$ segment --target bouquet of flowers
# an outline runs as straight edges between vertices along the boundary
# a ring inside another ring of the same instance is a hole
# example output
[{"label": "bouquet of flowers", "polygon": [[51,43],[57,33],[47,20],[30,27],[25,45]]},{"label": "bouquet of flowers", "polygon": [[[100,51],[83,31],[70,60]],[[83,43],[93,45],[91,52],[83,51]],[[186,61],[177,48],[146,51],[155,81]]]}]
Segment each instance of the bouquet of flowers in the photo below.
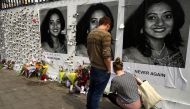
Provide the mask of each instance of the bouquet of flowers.
[{"label": "bouquet of flowers", "polygon": [[46,75],[48,68],[48,64],[44,62],[46,61],[42,61],[42,65],[40,70],[41,74],[40,79],[43,80],[47,79],[47,75]]},{"label": "bouquet of flowers", "polygon": [[71,72],[67,74],[67,76],[69,80],[71,83],[70,87],[70,91],[74,90],[73,89],[73,86],[77,78],[77,73],[73,72]]},{"label": "bouquet of flowers", "polygon": [[65,73],[62,66],[59,71],[59,82],[62,83],[63,81],[64,75],[65,77]]},{"label": "bouquet of flowers", "polygon": [[8,69],[8,61],[7,63],[6,59],[3,59],[0,63],[0,69]]}]

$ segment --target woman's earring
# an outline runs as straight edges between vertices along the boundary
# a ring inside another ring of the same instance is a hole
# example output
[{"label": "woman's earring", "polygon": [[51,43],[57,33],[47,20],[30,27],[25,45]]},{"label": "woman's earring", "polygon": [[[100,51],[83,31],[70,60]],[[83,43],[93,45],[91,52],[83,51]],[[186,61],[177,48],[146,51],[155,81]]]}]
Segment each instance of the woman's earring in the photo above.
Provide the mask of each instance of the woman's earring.
[{"label": "woman's earring", "polygon": [[140,32],[142,35],[143,33],[143,29],[141,27]]}]

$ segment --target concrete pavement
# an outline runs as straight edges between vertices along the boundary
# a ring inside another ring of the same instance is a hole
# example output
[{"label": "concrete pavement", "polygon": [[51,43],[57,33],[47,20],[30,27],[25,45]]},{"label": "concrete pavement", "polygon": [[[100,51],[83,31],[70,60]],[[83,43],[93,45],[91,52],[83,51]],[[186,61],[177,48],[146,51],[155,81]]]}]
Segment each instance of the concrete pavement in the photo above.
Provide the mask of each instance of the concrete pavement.
[{"label": "concrete pavement", "polygon": [[[49,81],[44,82],[39,80],[35,78],[27,78],[22,76],[18,76],[15,71],[4,70],[0,70],[0,109],[85,109],[86,99],[86,95],[80,94],[68,94],[69,89],[63,86],[57,82]],[[100,109],[119,109],[118,107],[111,103],[108,99],[103,97],[101,100],[100,105]]]}]

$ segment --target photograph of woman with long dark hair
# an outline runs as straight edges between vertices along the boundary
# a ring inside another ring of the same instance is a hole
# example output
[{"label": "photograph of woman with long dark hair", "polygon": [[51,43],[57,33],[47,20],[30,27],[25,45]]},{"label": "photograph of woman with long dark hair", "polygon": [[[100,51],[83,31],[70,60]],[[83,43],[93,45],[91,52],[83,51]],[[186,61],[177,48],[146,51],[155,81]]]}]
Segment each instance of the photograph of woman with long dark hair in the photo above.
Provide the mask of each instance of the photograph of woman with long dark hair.
[{"label": "photograph of woman with long dark hair", "polygon": [[49,9],[40,27],[41,35],[41,40],[42,48],[47,52],[58,53],[62,53],[66,54],[67,53],[66,36],[64,31],[65,29],[65,21],[63,16],[60,10],[56,8],[52,8],[54,9]]},{"label": "photograph of woman with long dark hair", "polygon": [[[90,31],[98,26],[100,18],[102,18],[104,16],[108,16],[111,20],[112,24],[114,24],[114,19],[110,10],[109,7],[104,4],[100,3],[96,3],[98,4],[94,4],[90,5],[90,6],[85,13],[78,22],[77,26],[76,29],[77,27],[76,38],[76,56],[82,56],[86,57],[88,56],[87,51],[86,44],[87,46],[87,36]],[[113,25],[111,25],[109,32],[111,32],[113,28]]]},{"label": "photograph of woman with long dark hair", "polygon": [[179,2],[176,0],[144,0],[142,3],[129,18],[125,23],[124,33],[123,48],[124,48],[123,53],[123,61],[126,62],[142,63],[143,64],[157,65],[175,67],[179,67],[184,68],[185,66],[185,62],[179,48],[181,46],[183,46],[183,41],[181,35],[180,30],[184,23],[184,11],[181,6]]}]

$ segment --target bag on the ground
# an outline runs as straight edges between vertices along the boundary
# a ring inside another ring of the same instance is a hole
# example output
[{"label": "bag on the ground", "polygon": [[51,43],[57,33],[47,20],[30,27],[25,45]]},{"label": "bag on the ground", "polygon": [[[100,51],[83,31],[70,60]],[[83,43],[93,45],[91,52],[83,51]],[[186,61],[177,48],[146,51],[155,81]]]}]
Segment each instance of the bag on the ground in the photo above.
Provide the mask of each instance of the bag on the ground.
[{"label": "bag on the ground", "polygon": [[149,109],[155,106],[158,102],[162,100],[162,98],[156,91],[149,83],[148,81],[143,81],[141,85],[139,85],[138,89],[139,93],[141,96],[142,101],[145,108],[145,109]]}]

